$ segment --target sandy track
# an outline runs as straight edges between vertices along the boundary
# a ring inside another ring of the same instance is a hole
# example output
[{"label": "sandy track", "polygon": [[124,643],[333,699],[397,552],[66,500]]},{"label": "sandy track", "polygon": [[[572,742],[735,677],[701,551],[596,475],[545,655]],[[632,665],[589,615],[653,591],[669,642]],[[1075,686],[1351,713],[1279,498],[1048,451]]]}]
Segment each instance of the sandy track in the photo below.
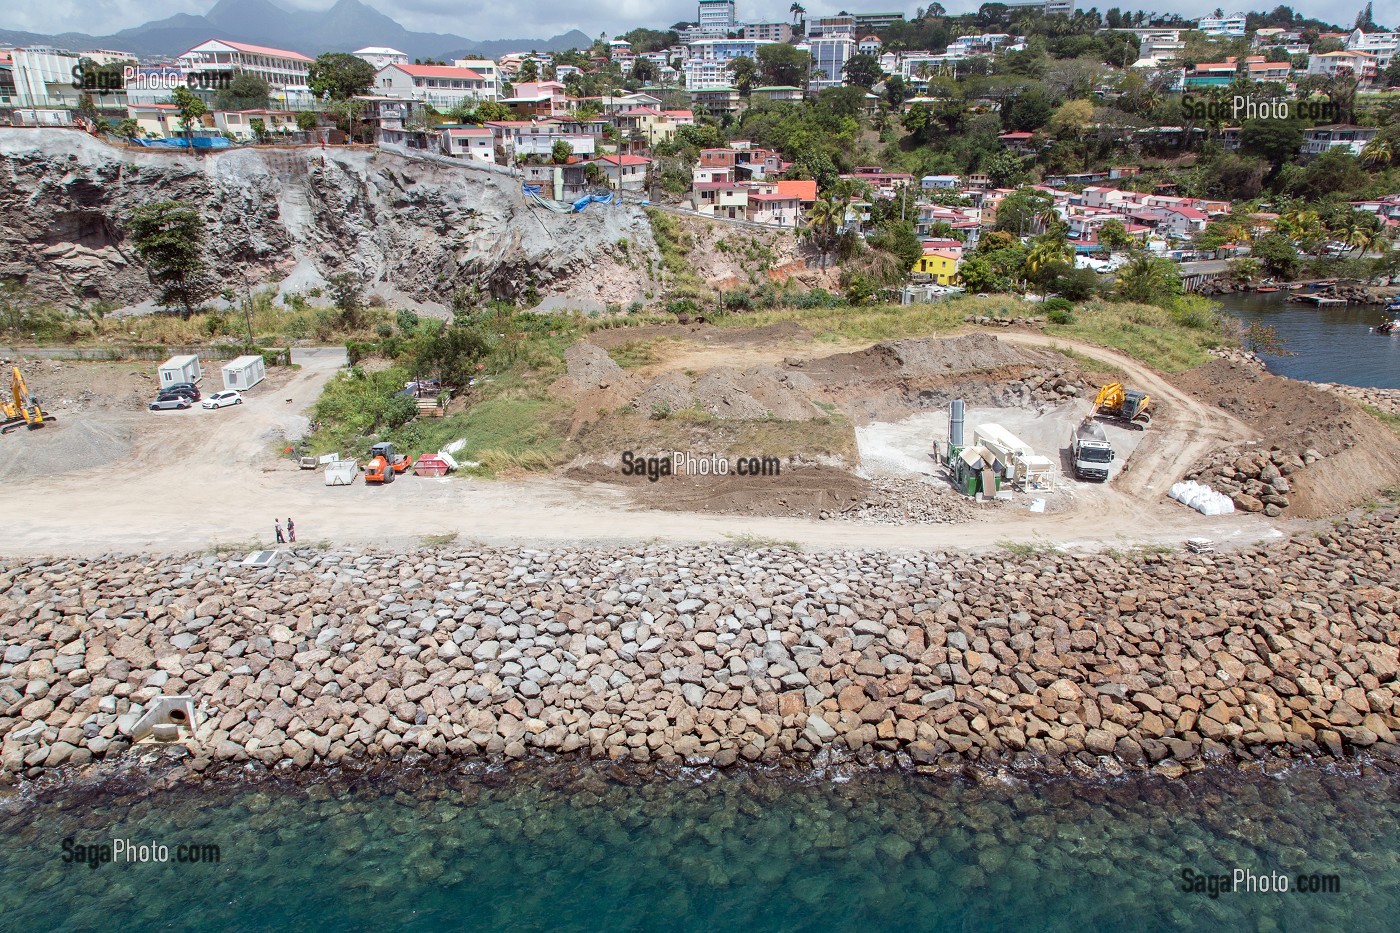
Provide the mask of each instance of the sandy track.
[{"label": "sandy track", "polygon": [[212,412],[141,413],[137,443],[126,459],[105,467],[61,475],[35,475],[0,488],[0,511],[5,517],[0,553],[25,554],[125,551],[185,552],[220,544],[269,541],[274,517],[295,517],[301,541],[413,546],[429,535],[457,535],[459,540],[498,544],[610,543],[655,540],[678,543],[715,542],[733,534],[788,541],[819,549],[871,548],[906,549],[991,547],[1001,541],[1037,541],[1065,546],[1178,542],[1194,534],[1246,543],[1280,534],[1258,515],[1205,518],[1166,499],[1162,492],[1206,447],[1249,437],[1244,425],[1176,391],[1157,374],[1114,352],[1030,334],[1002,334],[1009,342],[1069,346],[1122,367],[1131,380],[1165,402],[1136,463],[1105,508],[1044,515],[1004,511],[995,522],[958,526],[867,526],[786,518],[759,518],[632,510],[626,487],[546,478],[517,481],[437,480],[408,477],[386,487],[325,488],[319,472],[302,472],[270,456],[279,436],[296,436],[321,389],[344,359],[333,351],[298,356],[302,369],[281,389],[252,393],[244,406]]}]

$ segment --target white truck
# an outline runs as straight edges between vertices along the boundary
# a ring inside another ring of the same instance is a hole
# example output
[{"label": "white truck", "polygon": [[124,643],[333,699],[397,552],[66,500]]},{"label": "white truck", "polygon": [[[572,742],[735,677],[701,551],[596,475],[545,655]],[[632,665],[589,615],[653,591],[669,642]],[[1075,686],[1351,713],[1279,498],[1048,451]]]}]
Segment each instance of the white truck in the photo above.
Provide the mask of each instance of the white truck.
[{"label": "white truck", "polygon": [[1071,438],[1070,451],[1073,470],[1077,479],[1104,482],[1109,478],[1109,464],[1115,459],[1115,453],[1100,424],[1092,419],[1087,419],[1074,430]]}]

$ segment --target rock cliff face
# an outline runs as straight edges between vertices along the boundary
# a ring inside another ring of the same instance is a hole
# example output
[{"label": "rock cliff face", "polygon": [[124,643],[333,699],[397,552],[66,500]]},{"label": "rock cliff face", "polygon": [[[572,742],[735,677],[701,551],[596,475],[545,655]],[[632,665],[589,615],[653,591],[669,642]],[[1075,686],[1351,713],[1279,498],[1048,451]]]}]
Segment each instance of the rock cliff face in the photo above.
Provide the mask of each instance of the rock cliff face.
[{"label": "rock cliff face", "polygon": [[126,304],[147,300],[151,286],[123,231],[129,209],[155,200],[178,199],[197,203],[207,224],[209,260],[220,283],[241,287],[245,271],[253,284],[279,281],[281,294],[317,287],[329,276],[346,270],[418,300],[444,302],[460,287],[486,298],[518,298],[534,294],[549,304],[587,308],[642,299],[655,288],[656,252],[649,225],[638,208],[594,206],[580,215],[560,215],[527,206],[513,177],[373,150],[243,149],[202,156],[117,148],[73,131],[0,129],[0,275],[25,281],[41,298],[64,303],[100,299]]}]

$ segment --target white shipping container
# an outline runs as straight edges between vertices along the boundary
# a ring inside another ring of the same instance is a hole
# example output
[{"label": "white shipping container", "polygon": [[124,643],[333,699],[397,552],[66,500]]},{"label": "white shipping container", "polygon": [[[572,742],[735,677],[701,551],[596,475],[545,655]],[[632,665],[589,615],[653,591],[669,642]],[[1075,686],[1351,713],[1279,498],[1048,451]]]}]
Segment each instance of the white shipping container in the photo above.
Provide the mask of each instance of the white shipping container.
[{"label": "white shipping container", "polygon": [[196,384],[202,380],[202,372],[199,357],[193,354],[173,357],[159,366],[159,380],[161,388],[183,383]]},{"label": "white shipping container", "polygon": [[266,377],[264,358],[260,355],[246,355],[237,358],[222,366],[222,376],[225,389],[234,390],[246,390],[252,388]]},{"label": "white shipping container", "polygon": [[328,463],[325,468],[325,485],[330,486],[352,485],[357,477],[359,472],[357,459],[346,459]]}]

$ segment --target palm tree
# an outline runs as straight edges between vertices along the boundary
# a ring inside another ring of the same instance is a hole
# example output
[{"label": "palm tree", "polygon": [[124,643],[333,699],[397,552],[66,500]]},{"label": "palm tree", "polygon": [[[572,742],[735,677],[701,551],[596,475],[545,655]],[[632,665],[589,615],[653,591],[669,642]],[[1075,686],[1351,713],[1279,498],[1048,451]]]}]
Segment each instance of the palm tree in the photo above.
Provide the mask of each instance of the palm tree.
[{"label": "palm tree", "polygon": [[1393,152],[1390,143],[1382,137],[1378,135],[1369,141],[1363,149],[1361,155],[1361,161],[1369,168],[1379,168],[1389,165],[1393,158]]},{"label": "palm tree", "polygon": [[794,22],[802,15],[806,12],[804,7],[799,3],[794,2],[790,5],[789,12],[793,15]]},{"label": "palm tree", "polygon": [[1036,239],[1026,259],[1025,266],[1028,280],[1040,280],[1046,272],[1059,265],[1073,265],[1074,249],[1063,236],[1055,233],[1048,233]]},{"label": "palm tree", "polygon": [[820,253],[822,270],[826,267],[827,255],[834,244],[837,229],[844,221],[845,208],[828,195],[817,199],[809,210],[806,225],[803,229],[803,233],[814,241]]},{"label": "palm tree", "polygon": [[1180,277],[1176,267],[1170,260],[1140,254],[1118,272],[1114,290],[1117,296],[1126,300],[1144,303],[1158,303],[1167,298],[1180,293],[1181,287]]}]

